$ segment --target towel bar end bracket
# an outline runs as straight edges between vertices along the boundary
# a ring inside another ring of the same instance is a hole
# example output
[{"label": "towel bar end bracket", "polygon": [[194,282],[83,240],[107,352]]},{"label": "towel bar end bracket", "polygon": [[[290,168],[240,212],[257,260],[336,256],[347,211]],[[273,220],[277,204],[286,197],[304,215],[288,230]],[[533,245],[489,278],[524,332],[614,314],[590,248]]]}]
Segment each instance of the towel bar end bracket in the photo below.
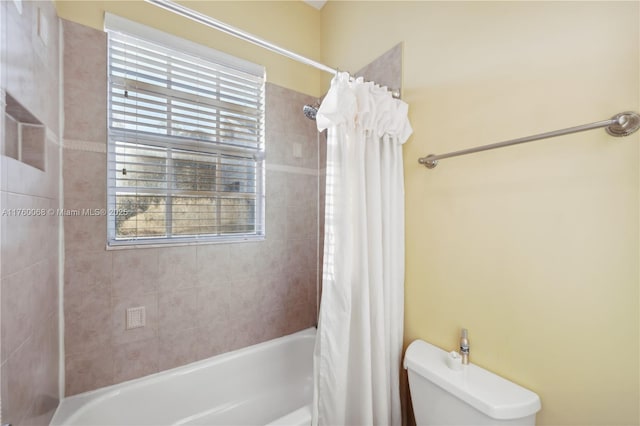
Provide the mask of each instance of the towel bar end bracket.
[{"label": "towel bar end bracket", "polygon": [[631,111],[626,111],[613,116],[614,123],[606,127],[605,130],[609,135],[617,137],[625,137],[637,131],[640,127],[640,116],[638,113]]},{"label": "towel bar end bracket", "polygon": [[419,158],[418,162],[428,168],[431,169],[435,168],[438,164],[438,160],[434,160],[430,158],[435,156],[434,155],[434,154],[427,155],[429,156]]}]

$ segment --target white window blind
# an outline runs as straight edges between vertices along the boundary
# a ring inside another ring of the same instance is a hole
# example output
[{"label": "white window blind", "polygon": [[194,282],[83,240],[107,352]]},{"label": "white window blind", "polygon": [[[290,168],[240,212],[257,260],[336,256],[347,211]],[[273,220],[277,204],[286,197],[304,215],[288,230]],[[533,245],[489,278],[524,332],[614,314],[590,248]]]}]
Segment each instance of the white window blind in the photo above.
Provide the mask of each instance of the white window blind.
[{"label": "white window blind", "polygon": [[109,31],[109,104],[108,195],[109,219],[109,241],[111,245],[248,239],[264,235],[264,169],[263,165],[264,101],[264,70],[252,64],[247,67],[237,66],[238,61],[228,64],[227,55],[220,55],[221,61],[195,56],[118,31]]}]

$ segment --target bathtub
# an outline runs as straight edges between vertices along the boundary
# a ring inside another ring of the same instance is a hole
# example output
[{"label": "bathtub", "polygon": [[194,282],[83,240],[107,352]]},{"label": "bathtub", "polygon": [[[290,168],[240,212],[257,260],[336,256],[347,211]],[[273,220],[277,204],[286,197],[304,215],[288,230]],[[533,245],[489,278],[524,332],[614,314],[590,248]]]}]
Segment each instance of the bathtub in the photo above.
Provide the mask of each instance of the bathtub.
[{"label": "bathtub", "polygon": [[91,426],[96,425],[137,425],[309,425],[311,420],[313,353],[315,337],[315,328],[310,328],[293,334],[138,379],[65,398],[58,408],[51,422],[52,426],[75,425]]}]

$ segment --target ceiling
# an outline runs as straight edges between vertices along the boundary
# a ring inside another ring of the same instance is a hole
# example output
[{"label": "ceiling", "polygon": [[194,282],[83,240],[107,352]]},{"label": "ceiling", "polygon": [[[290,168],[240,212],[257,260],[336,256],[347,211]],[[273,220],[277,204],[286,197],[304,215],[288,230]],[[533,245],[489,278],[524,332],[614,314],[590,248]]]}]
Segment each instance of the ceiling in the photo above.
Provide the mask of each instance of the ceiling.
[{"label": "ceiling", "polygon": [[325,4],[328,1],[326,0],[303,0],[304,2],[317,9],[318,10],[322,9],[322,8]]}]

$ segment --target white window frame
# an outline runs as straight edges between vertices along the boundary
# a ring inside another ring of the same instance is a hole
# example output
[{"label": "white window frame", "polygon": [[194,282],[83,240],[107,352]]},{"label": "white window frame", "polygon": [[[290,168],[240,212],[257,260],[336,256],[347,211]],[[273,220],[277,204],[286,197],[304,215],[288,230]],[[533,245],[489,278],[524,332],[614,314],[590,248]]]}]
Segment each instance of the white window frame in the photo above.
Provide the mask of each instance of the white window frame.
[{"label": "white window frame", "polygon": [[[263,102],[261,122],[260,145],[258,149],[253,149],[229,146],[222,143],[216,143],[207,148],[195,138],[192,145],[182,140],[178,149],[189,148],[204,154],[235,154],[250,155],[256,160],[255,205],[255,232],[217,235],[205,234],[189,236],[137,237],[130,239],[117,239],[116,234],[116,189],[108,189],[108,224],[107,249],[117,248],[220,243],[230,243],[248,241],[265,240],[265,194],[264,125],[265,103]],[[261,75],[263,80],[262,95],[264,100],[264,83],[266,79],[264,67],[187,40],[168,34],[109,13],[105,13],[105,32],[119,32],[200,58],[254,75]],[[116,163],[115,141],[117,136],[122,136],[122,132],[109,127],[107,158],[108,165]],[[152,139],[154,145],[171,149],[170,145],[171,136],[156,135],[150,137],[147,133],[143,138]],[[115,188],[116,174],[108,167],[108,188]],[[111,107],[109,103],[108,114],[111,114]],[[111,90],[110,82],[107,90]],[[171,192],[171,188],[164,191]]]}]

